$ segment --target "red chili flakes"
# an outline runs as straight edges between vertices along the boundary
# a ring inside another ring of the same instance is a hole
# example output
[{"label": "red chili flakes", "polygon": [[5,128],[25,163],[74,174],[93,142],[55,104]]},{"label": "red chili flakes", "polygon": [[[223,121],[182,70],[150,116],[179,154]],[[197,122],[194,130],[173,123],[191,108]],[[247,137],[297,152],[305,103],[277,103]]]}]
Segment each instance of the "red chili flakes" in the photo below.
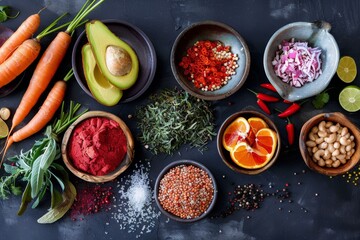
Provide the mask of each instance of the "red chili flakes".
[{"label": "red chili flakes", "polygon": [[192,165],[181,165],[171,169],[167,174],[165,174],[160,183],[158,198],[161,205],[165,210],[184,219],[192,219],[198,217],[208,209],[213,198],[214,192],[212,180],[205,171]]},{"label": "red chili flakes", "polygon": [[184,69],[184,75],[193,83],[195,87],[204,91],[213,91],[219,89],[223,86],[226,85],[231,78],[231,76],[235,74],[235,70],[238,66],[237,62],[238,58],[237,54],[232,54],[230,46],[226,46],[218,41],[213,41],[206,40],[202,41],[197,41],[192,47],[187,50],[187,54],[178,65]]}]

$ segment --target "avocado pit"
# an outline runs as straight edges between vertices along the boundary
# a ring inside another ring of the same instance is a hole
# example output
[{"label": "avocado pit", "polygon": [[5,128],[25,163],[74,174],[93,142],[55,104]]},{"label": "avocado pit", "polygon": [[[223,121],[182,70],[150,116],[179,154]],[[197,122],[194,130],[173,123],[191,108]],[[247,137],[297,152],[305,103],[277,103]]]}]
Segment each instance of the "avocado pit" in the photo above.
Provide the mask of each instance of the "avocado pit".
[{"label": "avocado pit", "polygon": [[122,48],[117,46],[116,46],[111,45],[106,48],[106,65],[110,73],[115,76],[123,76],[129,74],[132,68],[132,61],[130,56],[128,52]]}]

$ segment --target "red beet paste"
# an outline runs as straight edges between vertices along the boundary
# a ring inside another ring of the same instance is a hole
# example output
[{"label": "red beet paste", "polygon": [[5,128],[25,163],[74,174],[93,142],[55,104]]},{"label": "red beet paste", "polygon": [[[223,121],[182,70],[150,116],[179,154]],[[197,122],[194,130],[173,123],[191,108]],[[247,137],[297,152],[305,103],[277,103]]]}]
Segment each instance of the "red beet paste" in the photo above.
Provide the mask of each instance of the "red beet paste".
[{"label": "red beet paste", "polygon": [[127,151],[127,144],[126,137],[124,133],[117,122],[106,118],[95,117],[83,121],[75,128],[69,142],[69,151],[68,153],[70,158],[77,169],[97,176],[105,175],[114,170],[122,161]]}]

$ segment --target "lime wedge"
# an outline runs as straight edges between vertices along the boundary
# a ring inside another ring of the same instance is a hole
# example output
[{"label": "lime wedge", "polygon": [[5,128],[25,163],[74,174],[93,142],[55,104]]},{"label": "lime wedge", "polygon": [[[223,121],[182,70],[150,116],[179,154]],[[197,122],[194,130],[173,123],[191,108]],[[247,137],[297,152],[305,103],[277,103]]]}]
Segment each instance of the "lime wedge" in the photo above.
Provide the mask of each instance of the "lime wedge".
[{"label": "lime wedge", "polygon": [[7,137],[8,133],[9,133],[9,129],[6,123],[1,119],[0,120],[0,139]]},{"label": "lime wedge", "polygon": [[343,109],[349,112],[355,112],[359,110],[360,110],[360,89],[356,86],[352,85],[346,87],[340,92],[339,97],[339,102]]}]

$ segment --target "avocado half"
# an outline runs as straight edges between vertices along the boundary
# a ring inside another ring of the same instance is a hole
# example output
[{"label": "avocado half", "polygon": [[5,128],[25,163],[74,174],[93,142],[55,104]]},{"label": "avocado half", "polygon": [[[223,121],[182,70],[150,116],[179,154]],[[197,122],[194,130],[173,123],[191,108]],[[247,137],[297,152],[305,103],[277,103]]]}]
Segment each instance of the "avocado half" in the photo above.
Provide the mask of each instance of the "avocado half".
[{"label": "avocado half", "polygon": [[85,44],[82,48],[82,61],[85,78],[88,86],[92,94],[97,101],[102,104],[108,106],[114,106],[119,102],[123,95],[123,91],[111,84],[101,72],[97,66],[96,61],[91,48],[89,44]]},{"label": "avocado half", "polygon": [[[137,56],[135,52],[127,43],[123,41],[114,34],[105,24],[98,20],[94,20],[87,23],[86,26],[86,34],[95,58],[99,69],[106,79],[107,79],[114,85],[120,89],[123,90],[127,89],[134,85],[137,79],[139,71],[139,62]],[[131,67],[128,72],[124,75],[116,75],[111,72],[108,65],[106,61],[106,57],[107,51],[109,47],[112,48],[116,48],[122,50],[119,52],[125,52],[129,59],[130,64]]]}]

